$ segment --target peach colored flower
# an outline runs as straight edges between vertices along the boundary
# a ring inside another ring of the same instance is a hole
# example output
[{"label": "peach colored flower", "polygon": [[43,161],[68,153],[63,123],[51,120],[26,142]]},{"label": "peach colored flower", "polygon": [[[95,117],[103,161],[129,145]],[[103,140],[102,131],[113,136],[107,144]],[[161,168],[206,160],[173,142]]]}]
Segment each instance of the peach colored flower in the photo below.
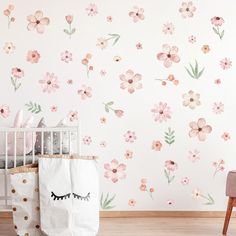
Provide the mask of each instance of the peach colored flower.
[{"label": "peach colored flower", "polygon": [[5,53],[9,54],[14,52],[16,47],[14,45],[12,42],[6,42],[3,48],[3,49]]},{"label": "peach colored flower", "polygon": [[172,35],[174,31],[174,29],[175,29],[173,24],[168,22],[164,24],[162,30],[165,34],[169,34]]},{"label": "peach colored flower", "polygon": [[128,142],[133,143],[137,138],[135,134],[135,132],[129,131],[127,131],[124,135],[125,141]]},{"label": "peach colored flower", "polygon": [[200,142],[201,141],[205,141],[206,137],[206,134],[211,133],[212,129],[213,128],[209,125],[206,125],[206,122],[204,118],[199,118],[197,122],[190,122],[189,125],[191,128],[191,130],[189,132],[189,136],[191,137],[195,137],[197,136]]},{"label": "peach colored flower", "polygon": [[13,77],[18,78],[18,79],[23,77],[24,75],[24,71],[22,69],[15,67],[16,68],[12,68],[12,73]]},{"label": "peach colored flower", "polygon": [[11,12],[10,11],[9,9],[5,9],[3,13],[4,13],[5,16],[9,17]]},{"label": "peach colored flower", "polygon": [[195,91],[190,90],[189,92],[182,95],[183,100],[184,98],[183,105],[185,106],[191,108],[189,109],[194,109],[198,106],[202,104],[201,103],[199,100],[200,98],[200,94],[193,92]]},{"label": "peach colored flower", "polygon": [[168,121],[166,120],[171,118],[171,114],[170,107],[166,104],[168,103],[165,103],[159,102],[159,105],[155,104],[153,109],[150,111],[153,112],[154,120],[159,122],[162,123],[164,121]]},{"label": "peach colored flower", "polygon": [[73,83],[73,81],[74,80],[71,79],[67,80],[67,84],[70,85],[74,84]]},{"label": "peach colored flower", "polygon": [[108,40],[104,38],[101,37],[97,39],[97,42],[96,47],[97,45],[100,49],[104,49],[107,48],[108,44]]},{"label": "peach colored flower", "polygon": [[232,65],[232,62],[229,58],[225,58],[220,61],[220,65],[223,70],[229,69]]},{"label": "peach colored flower", "polygon": [[130,94],[134,93],[136,89],[140,89],[142,88],[142,84],[137,81],[140,81],[142,79],[142,75],[137,73],[136,74],[131,70],[127,70],[125,74],[121,74],[119,77],[121,81],[124,81],[120,84],[120,88],[123,89],[127,89]]},{"label": "peach colored flower", "polygon": [[37,11],[36,11],[34,15],[29,15],[27,18],[27,19],[29,22],[28,26],[27,27],[28,30],[31,31],[35,29],[36,29],[37,32],[41,34],[44,33],[45,27],[45,26],[49,24],[50,22],[49,18],[45,17],[43,17],[43,12],[39,10]]},{"label": "peach colored flower", "polygon": [[107,22],[112,22],[113,20],[112,16],[107,16],[106,20],[107,18]]},{"label": "peach colored flower", "polygon": [[200,160],[200,154],[199,156],[200,152],[199,151],[195,149],[194,151],[189,151],[189,156],[188,157],[193,163],[197,161],[198,160]]},{"label": "peach colored flower", "polygon": [[155,191],[154,188],[150,188],[149,190],[151,194],[152,193]]},{"label": "peach colored flower", "polygon": [[78,112],[76,111],[70,111],[67,116],[71,122],[72,122],[76,120],[78,120]]},{"label": "peach colored flower", "polygon": [[213,112],[216,114],[222,114],[220,113],[224,112],[224,104],[220,102],[218,103],[215,102],[213,105]]},{"label": "peach colored flower", "polygon": [[174,46],[172,46],[172,47],[167,44],[165,44],[162,46],[162,50],[163,52],[157,54],[157,59],[161,61],[163,61],[164,66],[167,68],[168,68],[172,65],[173,61],[174,63],[178,63],[180,60],[179,56],[177,55],[178,51],[178,47]]},{"label": "peach colored flower", "polygon": [[144,9],[142,8],[140,8],[136,6],[134,6],[133,9],[133,11],[129,12],[129,16],[133,18],[133,22],[135,22],[135,23],[139,21],[140,20],[144,20],[144,17],[145,19],[143,12],[144,14]]},{"label": "peach colored flower", "polygon": [[196,7],[194,6],[192,1],[188,2],[182,2],[181,7],[179,10],[179,11],[181,14],[183,18],[192,17],[194,16],[194,12],[196,11]]},{"label": "peach colored flower", "polygon": [[173,171],[177,170],[178,166],[177,163],[171,160],[167,160],[166,162],[165,160],[165,167],[168,169],[166,170]]},{"label": "peach colored flower", "polygon": [[27,61],[33,63],[31,64],[38,63],[39,59],[40,59],[40,55],[37,50],[32,50],[34,51],[29,50],[31,51],[28,51],[27,56]]},{"label": "peach colored flower", "polygon": [[145,184],[141,184],[140,187],[141,192],[142,191],[146,191],[146,185]]},{"label": "peach colored flower", "polygon": [[106,123],[106,118],[105,117],[101,117],[100,120],[101,123],[104,124]]},{"label": "peach colored flower", "polygon": [[92,141],[91,137],[89,136],[84,136],[83,141],[84,144],[86,145],[90,145]]},{"label": "peach colored flower", "polygon": [[83,85],[81,86],[83,87],[76,92],[80,95],[82,100],[86,100],[84,99],[88,98],[92,97],[92,88],[90,87],[85,86],[87,85]]},{"label": "peach colored flower", "polygon": [[205,54],[209,52],[210,52],[210,48],[209,45],[203,45],[201,49],[204,54],[205,52]]},{"label": "peach colored flower", "polygon": [[73,16],[72,15],[69,15],[65,16],[65,18],[68,24],[71,24],[73,20]]},{"label": "peach colored flower", "polygon": [[59,88],[59,82],[57,76],[54,75],[54,73],[49,73],[47,72],[43,80],[39,80],[40,85],[41,84],[43,91],[44,92],[45,92],[49,93],[54,92]]},{"label": "peach colored flower", "polygon": [[231,138],[229,133],[228,132],[224,132],[221,137],[223,139],[225,140],[223,141],[227,141]]},{"label": "peach colored flower", "polygon": [[157,141],[153,141],[152,144],[152,149],[156,151],[160,151],[162,147],[162,143],[158,140]]},{"label": "peach colored flower", "polygon": [[96,5],[91,3],[90,3],[88,7],[86,9],[88,16],[94,16],[98,13],[98,9]]},{"label": "peach colored flower", "polygon": [[126,150],[125,154],[125,158],[128,159],[132,159],[133,157],[133,151],[127,150]]},{"label": "peach colored flower", "polygon": [[221,84],[221,80],[219,79],[217,79],[213,82],[218,85]]},{"label": "peach colored flower", "polygon": [[65,62],[66,63],[70,62],[71,60],[72,62],[72,53],[70,53],[70,52],[66,50],[67,51],[62,52],[61,55],[61,60]]},{"label": "peach colored flower", "polygon": [[118,182],[118,180],[125,179],[126,177],[126,172],[125,174],[126,166],[126,165],[122,163],[120,165],[119,162],[115,159],[113,159],[110,164],[108,163],[104,164],[105,171],[104,176],[105,178],[112,179],[110,180],[114,183]]},{"label": "peach colored flower", "polygon": [[223,22],[224,24],[224,19],[221,17],[216,16],[212,18],[211,17],[211,22],[213,25],[217,27],[218,26],[222,26]]},{"label": "peach colored flower", "polygon": [[0,105],[0,115],[1,117],[6,118],[10,115],[10,111],[9,106],[5,105]]},{"label": "peach colored flower", "polygon": [[146,184],[147,183],[147,179],[146,178],[142,178],[141,181],[142,184]]},{"label": "peach colored flower", "polygon": [[130,199],[128,203],[128,205],[134,207],[136,205],[136,201],[134,199]]}]

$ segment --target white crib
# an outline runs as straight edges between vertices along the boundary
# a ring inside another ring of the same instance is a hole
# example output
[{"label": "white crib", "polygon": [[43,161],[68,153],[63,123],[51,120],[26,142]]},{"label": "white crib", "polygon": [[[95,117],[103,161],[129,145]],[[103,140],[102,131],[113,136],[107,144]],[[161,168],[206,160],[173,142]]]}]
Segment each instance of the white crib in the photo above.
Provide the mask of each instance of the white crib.
[{"label": "white crib", "polygon": [[[63,154],[63,150],[62,145],[63,135],[67,134],[68,140],[68,150],[69,150],[67,154],[78,153],[80,152],[80,145],[79,126],[74,127],[64,127],[42,128],[0,128],[0,135],[5,139],[0,141],[4,143],[4,155],[0,155],[0,211],[8,211],[12,209],[9,194],[10,196],[9,181],[8,175],[9,173],[9,169],[18,166],[34,163],[37,161],[37,156],[35,153],[35,149],[33,140],[35,140],[37,134],[41,134],[41,151],[40,155],[44,154],[44,134],[47,132],[50,136],[50,153],[46,154],[54,154],[53,147],[53,138],[55,133],[59,134],[60,139],[59,148],[59,154]],[[21,133],[23,140],[23,156],[17,156],[17,134]],[[25,150],[26,142],[26,133],[32,135],[32,141],[33,145],[31,154],[27,154]],[[14,144],[14,154],[11,156],[8,155],[8,140],[9,134],[13,134]]]}]

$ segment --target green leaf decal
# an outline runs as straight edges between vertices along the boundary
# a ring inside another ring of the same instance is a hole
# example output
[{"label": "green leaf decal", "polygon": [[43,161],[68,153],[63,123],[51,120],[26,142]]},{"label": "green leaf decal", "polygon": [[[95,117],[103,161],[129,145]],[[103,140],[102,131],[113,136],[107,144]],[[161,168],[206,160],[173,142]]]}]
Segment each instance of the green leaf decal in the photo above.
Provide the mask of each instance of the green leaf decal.
[{"label": "green leaf decal", "polygon": [[27,104],[24,105],[28,108],[28,112],[29,111],[32,113],[37,114],[41,112],[42,111],[41,107],[42,106],[36,103],[34,103],[31,101]]},{"label": "green leaf decal", "polygon": [[111,209],[115,207],[114,205],[111,205],[112,201],[114,200],[116,196],[115,193],[110,199],[109,197],[109,193],[107,193],[105,198],[104,200],[103,192],[100,198],[100,206],[103,210],[107,210]]},{"label": "green leaf decal", "polygon": [[174,143],[175,141],[175,132],[173,129],[172,131],[170,127],[169,127],[167,132],[165,132],[165,137],[164,135],[165,139],[165,142],[170,145]]},{"label": "green leaf decal", "polygon": [[185,68],[187,72],[191,77],[195,79],[199,79],[203,73],[205,68],[202,68],[199,72],[199,66],[197,60],[195,60],[195,66],[194,66],[191,64],[189,64],[190,68],[185,67]]}]

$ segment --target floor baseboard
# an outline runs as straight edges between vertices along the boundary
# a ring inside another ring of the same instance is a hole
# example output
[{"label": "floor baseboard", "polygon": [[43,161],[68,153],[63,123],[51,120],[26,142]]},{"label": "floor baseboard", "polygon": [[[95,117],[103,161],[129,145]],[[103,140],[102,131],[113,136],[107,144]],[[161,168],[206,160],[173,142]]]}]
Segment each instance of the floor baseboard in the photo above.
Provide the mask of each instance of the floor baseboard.
[{"label": "floor baseboard", "polygon": [[[186,218],[184,217],[191,218],[224,218],[225,216],[225,211],[101,211],[100,213],[100,217],[105,218],[129,218],[127,217],[134,218],[148,218],[155,217],[173,217]],[[8,211],[4,211],[6,212],[0,212],[0,218],[12,218],[12,212]],[[236,212],[232,212],[232,217],[236,217]]]}]

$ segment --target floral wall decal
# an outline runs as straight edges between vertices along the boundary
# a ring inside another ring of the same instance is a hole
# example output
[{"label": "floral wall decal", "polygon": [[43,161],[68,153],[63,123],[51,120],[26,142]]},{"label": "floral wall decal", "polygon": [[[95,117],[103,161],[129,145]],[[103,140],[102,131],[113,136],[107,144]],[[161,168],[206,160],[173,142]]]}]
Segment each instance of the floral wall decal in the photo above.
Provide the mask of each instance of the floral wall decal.
[{"label": "floral wall decal", "polygon": [[199,189],[195,189],[192,193],[192,197],[195,199],[199,199],[201,198],[205,200],[206,202],[203,204],[208,205],[214,205],[215,203],[214,199],[213,198],[210,194],[204,195]]},{"label": "floral wall decal", "polygon": [[[236,138],[234,129],[235,123],[234,109],[236,100],[235,61],[234,51],[236,36],[234,32],[234,0],[226,2],[185,0],[175,1],[150,0],[141,2],[128,0],[124,1],[99,1],[93,2],[89,0],[77,1],[53,0],[47,1],[25,0],[10,2],[2,0],[1,4],[2,20],[0,50],[1,65],[0,76],[0,127],[12,126],[16,112],[21,109],[35,120],[33,126],[37,127],[39,120],[44,116],[49,126],[56,126],[61,119],[65,120],[67,125],[74,126],[81,123],[81,154],[93,154],[99,156],[99,167],[102,198],[101,210],[191,210],[225,210],[225,198],[212,199],[222,194],[227,172],[234,164],[235,147]],[[191,189],[200,188],[199,202],[191,199]]]}]

